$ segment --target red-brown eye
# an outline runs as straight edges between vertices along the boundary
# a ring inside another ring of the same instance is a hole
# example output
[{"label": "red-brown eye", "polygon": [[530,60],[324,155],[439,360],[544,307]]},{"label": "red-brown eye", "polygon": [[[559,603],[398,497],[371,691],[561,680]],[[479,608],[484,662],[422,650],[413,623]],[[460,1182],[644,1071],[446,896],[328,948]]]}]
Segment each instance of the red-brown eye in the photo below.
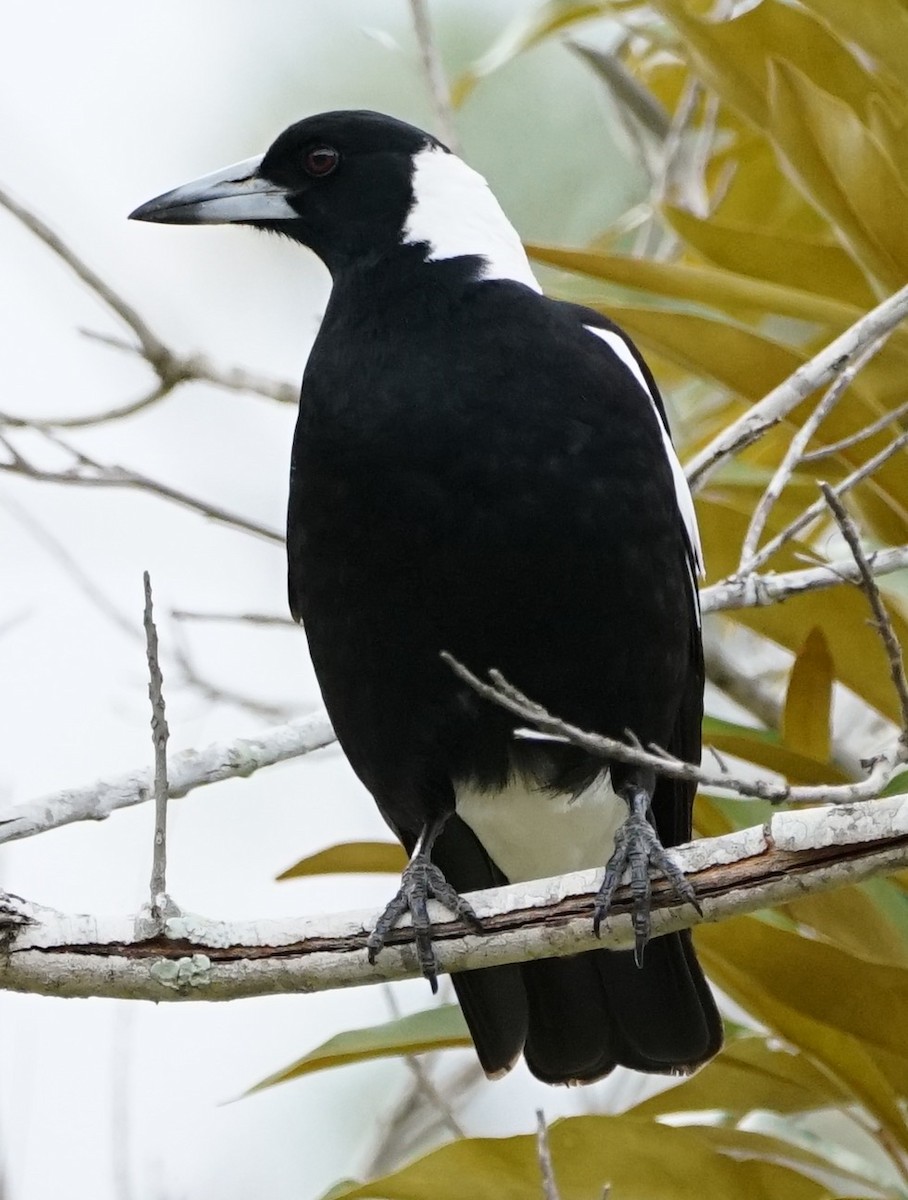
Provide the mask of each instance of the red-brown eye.
[{"label": "red-brown eye", "polygon": [[339,161],[339,154],[334,148],[327,146],[317,146],[308,151],[305,158],[305,170],[311,175],[317,177],[326,176],[335,170]]}]

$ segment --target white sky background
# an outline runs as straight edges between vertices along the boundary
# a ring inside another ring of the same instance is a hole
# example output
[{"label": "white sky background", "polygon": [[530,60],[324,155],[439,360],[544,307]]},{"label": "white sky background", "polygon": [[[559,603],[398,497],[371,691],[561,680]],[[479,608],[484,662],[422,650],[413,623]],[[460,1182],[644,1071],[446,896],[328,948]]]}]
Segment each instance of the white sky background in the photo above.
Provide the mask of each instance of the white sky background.
[{"label": "white sky background", "polygon": [[[133,206],[176,184],[263,150],[291,120],[331,107],[373,107],[430,125],[405,3],[196,0],[190,4],[125,5],[119,0],[56,1],[7,9],[0,89],[0,183],[49,222],[178,351],[202,350],[219,362],[298,381],[327,295],[327,275],[313,256],[247,230],[147,227],[124,220]],[[376,1064],[315,1076],[238,1103],[223,1103],[339,1030],[387,1019],[387,1001],[379,988],[217,1005],[61,1001],[0,994],[0,1153],[10,1200],[165,1200],[315,1197],[338,1178],[356,1173],[375,1133],[377,1117],[408,1082],[403,1064]],[[148,567],[156,590],[172,750],[251,732],[258,718],[175,683],[168,609],[286,612],[283,550],[136,493],[54,487],[0,475],[0,626],[15,622],[0,638],[0,807],[152,761],[141,626],[141,571]],[[372,804],[335,748],[299,762],[197,792],[171,806],[169,887],[179,905],[215,917],[252,917],[380,905],[390,896],[391,878],[273,883],[275,874],[303,855],[339,840],[388,836]],[[485,174],[524,235],[570,241],[589,237],[628,203],[629,171],[609,143],[607,107],[597,86],[565,50],[542,49],[480,86],[459,121],[467,157]],[[141,362],[82,338],[81,326],[121,336],[125,332],[50,254],[0,210],[2,410],[32,416],[80,415],[128,402],[153,382]],[[294,412],[271,402],[193,384],[146,414],[70,436],[101,461],[118,462],[281,529]],[[147,807],[116,814],[104,824],[69,828],[0,849],[0,886],[47,904],[76,911],[133,912],[145,898],[153,816]],[[195,624],[183,629],[196,669],[213,683],[302,713],[319,704],[302,633]],[[518,1071],[505,1083],[484,1086],[463,1117],[469,1132],[527,1132],[540,1102],[549,1114],[582,1110],[594,1097],[542,1088]],[[433,7],[448,64],[458,68],[484,48],[521,1],[446,0]],[[135,630],[129,637],[89,600],[23,515],[55,537]],[[405,1010],[429,1004],[428,987],[411,982],[396,991]],[[610,212],[589,207],[609,183]],[[397,51],[367,32],[377,28],[400,43]]]}]

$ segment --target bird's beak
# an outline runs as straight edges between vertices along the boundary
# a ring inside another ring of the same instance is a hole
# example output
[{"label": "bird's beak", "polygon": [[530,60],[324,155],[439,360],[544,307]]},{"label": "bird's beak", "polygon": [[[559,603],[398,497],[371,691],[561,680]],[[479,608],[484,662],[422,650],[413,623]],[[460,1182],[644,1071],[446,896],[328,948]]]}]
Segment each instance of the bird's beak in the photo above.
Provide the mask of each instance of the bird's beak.
[{"label": "bird's beak", "polygon": [[295,219],[299,215],[287,201],[287,190],[258,174],[263,156],[259,156],[217,171],[165,193],[143,204],[130,213],[129,219],[174,224],[205,224],[238,223]]}]

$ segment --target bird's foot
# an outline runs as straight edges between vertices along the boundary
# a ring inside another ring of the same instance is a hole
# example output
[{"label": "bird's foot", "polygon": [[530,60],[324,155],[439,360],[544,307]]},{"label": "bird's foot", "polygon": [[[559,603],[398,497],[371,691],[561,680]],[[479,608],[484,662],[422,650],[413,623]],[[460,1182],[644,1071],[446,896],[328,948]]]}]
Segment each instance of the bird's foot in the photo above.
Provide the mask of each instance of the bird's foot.
[{"label": "bird's foot", "polygon": [[416,853],[403,872],[400,889],[384,910],[367,940],[368,960],[373,966],[388,934],[405,914],[410,913],[415,937],[417,956],[421,972],[429,982],[433,992],[437,991],[438,964],[431,941],[431,925],[426,902],[431,898],[440,902],[455,916],[461,919],[479,933],[483,928],[472,907],[447,881],[440,869],[434,865],[425,853]]},{"label": "bird's foot", "polygon": [[617,831],[614,851],[606,867],[603,882],[594,901],[594,931],[598,937],[601,924],[609,912],[613,897],[626,868],[630,868],[633,925],[635,934],[635,960],[638,966],[642,966],[644,951],[651,934],[651,890],[650,869],[654,868],[664,876],[680,899],[693,905],[698,912],[702,912],[693,888],[675,862],[664,848],[648,818],[650,796],[644,788],[635,787],[627,798],[630,811],[625,822]]},{"label": "bird's foot", "polygon": [[34,923],[33,918],[25,911],[26,905],[22,898],[0,890],[0,953],[6,953],[11,947],[18,933],[26,926]]}]

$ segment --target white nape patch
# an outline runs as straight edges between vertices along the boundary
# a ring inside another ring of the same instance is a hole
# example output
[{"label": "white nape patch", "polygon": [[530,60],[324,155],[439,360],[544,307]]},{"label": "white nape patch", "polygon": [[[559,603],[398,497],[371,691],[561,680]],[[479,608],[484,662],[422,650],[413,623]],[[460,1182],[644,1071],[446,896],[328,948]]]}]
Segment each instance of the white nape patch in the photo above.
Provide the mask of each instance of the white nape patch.
[{"label": "white nape patch", "polygon": [[483,280],[508,279],[524,284],[538,293],[542,290],[532,271],[518,234],[507,218],[484,178],[457,156],[433,145],[414,156],[412,186],[414,199],[402,231],[403,241],[410,244],[427,243],[429,248],[428,260],[436,261],[465,256],[479,256],[486,261],[480,276]]},{"label": "white nape patch", "polygon": [[627,805],[611,788],[608,772],[603,772],[585,791],[576,796],[545,790],[523,775],[514,776],[503,790],[484,792],[472,786],[460,784],[455,787],[456,812],[473,831],[492,859],[511,884],[575,871],[605,867],[614,849],[616,832],[628,815]]},{"label": "white nape patch", "polygon": [[704,576],[704,562],[696,515],[690,489],[666,427],[660,414],[653,395],[638,364],[625,339],[615,331],[588,325],[584,325],[586,330],[603,340],[635,378],[649,399],[658,423],[666,453],[671,469],[674,483],[677,505],[685,527],[699,577]]}]

